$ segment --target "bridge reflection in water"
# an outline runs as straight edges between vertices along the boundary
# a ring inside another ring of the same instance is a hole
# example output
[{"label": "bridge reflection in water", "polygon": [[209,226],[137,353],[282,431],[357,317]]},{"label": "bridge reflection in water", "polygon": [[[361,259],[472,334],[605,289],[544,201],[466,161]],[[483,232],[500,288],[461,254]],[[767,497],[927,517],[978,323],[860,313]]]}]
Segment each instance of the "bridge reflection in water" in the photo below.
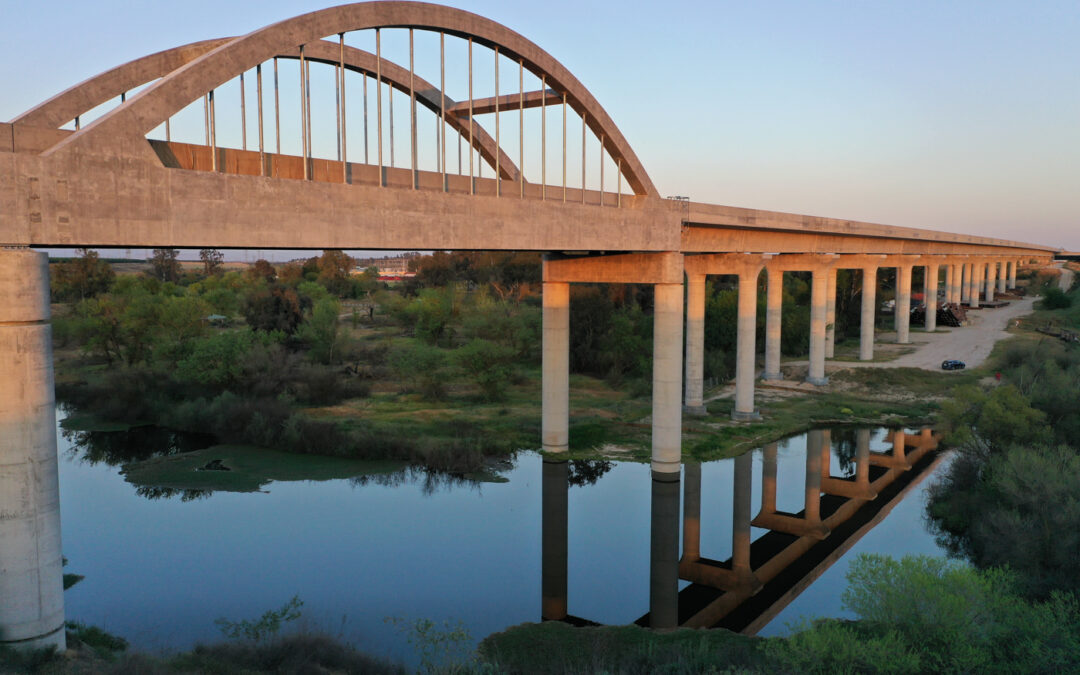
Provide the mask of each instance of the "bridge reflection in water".
[{"label": "bridge reflection in water", "polygon": [[[814,430],[807,434],[801,511],[789,513],[777,506],[778,443],[733,459],[732,483],[708,487],[731,494],[731,556],[721,561],[701,555],[702,464],[684,463],[682,480],[664,480],[664,474],[653,473],[651,500],[649,611],[634,623],[657,629],[720,627],[746,634],[756,634],[879,522],[941,461],[937,438],[929,428],[913,434],[900,430],[887,432],[887,450],[871,450],[871,429],[854,431],[853,454],[843,475],[834,475],[832,464],[833,439],[830,430]],[[568,596],[568,463],[560,460],[544,460],[542,494],[542,620],[560,620],[576,625],[598,625],[592,620],[570,614]],[[753,461],[758,452],[761,460],[760,504],[756,515],[752,515]],[[680,552],[680,494],[682,498],[682,544]]]}]

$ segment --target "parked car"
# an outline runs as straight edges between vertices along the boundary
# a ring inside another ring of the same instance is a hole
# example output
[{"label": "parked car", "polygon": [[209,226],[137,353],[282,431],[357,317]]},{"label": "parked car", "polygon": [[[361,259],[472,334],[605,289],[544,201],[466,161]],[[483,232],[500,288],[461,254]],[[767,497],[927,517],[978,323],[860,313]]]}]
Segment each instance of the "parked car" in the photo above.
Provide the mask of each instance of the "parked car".
[{"label": "parked car", "polygon": [[966,368],[966,364],[962,361],[958,360],[945,360],[940,367],[944,370],[958,370]]}]

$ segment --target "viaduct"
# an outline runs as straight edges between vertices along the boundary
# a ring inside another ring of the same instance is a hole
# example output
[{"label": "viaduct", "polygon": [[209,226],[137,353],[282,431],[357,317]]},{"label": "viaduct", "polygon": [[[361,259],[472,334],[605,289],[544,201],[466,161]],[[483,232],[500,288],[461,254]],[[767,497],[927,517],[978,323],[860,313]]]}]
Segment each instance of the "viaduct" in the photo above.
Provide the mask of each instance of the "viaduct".
[{"label": "viaduct", "polygon": [[[702,413],[705,280],[708,275],[739,275],[736,418],[754,418],[756,280],[764,270],[768,282],[764,379],[779,378],[781,280],[787,270],[813,273],[809,383],[825,384],[825,361],[831,355],[836,270],[863,270],[861,359],[873,358],[877,270],[897,268],[897,340],[907,342],[912,269],[926,268],[927,329],[933,329],[940,285],[948,301],[977,303],[1015,285],[1017,264],[1054,256],[1050,247],[952,233],[664,199],[610,116],[573,74],[537,45],[502,25],[462,10],[416,2],[367,2],[308,13],[240,36],[184,45],[129,62],[78,84],[0,126],[0,329],[0,644],[64,646],[60,531],[47,258],[32,247],[535,250],[543,252],[543,449],[556,454],[568,444],[569,286],[573,283],[652,283],[655,289],[652,448],[654,478],[679,481],[682,414]],[[413,35],[439,37],[439,82],[421,79],[413,66]],[[452,81],[469,84],[463,101],[446,95],[446,42],[468,53],[468,73],[452,72]],[[202,112],[204,135],[195,143],[172,140],[173,117],[191,106]],[[299,108],[299,153],[282,152],[281,92]],[[313,107],[311,70],[334,77],[333,113]],[[408,32],[409,63],[394,63],[382,55],[382,35],[390,31]],[[241,142],[218,138],[219,118],[227,108],[241,111]],[[257,85],[255,100],[223,101],[216,91],[239,78],[242,93]],[[495,84],[474,82],[474,60],[494,65]],[[325,154],[313,141],[335,124],[337,147]],[[374,34],[374,53],[346,44],[356,33]],[[364,92],[362,112],[346,105],[359,86]],[[299,70],[292,83],[279,78],[279,65]],[[435,142],[422,145],[420,118],[427,134],[434,127]],[[108,109],[88,125],[81,122],[94,110]],[[525,125],[538,108],[542,125]],[[398,100],[398,131],[393,126],[393,101]],[[495,94],[474,97],[474,86]]]}]

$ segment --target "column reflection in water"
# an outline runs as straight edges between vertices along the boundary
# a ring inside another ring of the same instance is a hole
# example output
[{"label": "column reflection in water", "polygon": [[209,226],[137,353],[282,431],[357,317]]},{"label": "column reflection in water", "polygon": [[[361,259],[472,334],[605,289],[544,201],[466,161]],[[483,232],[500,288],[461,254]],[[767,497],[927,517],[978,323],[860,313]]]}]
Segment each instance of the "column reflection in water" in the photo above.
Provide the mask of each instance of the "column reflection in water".
[{"label": "column reflection in water", "polygon": [[542,620],[561,620],[567,617],[568,559],[568,462],[544,459],[542,470],[542,601],[541,614]]},{"label": "column reflection in water", "polygon": [[657,629],[672,629],[678,626],[678,553],[679,497],[680,485],[677,474],[673,474],[674,479],[657,479],[655,472],[652,484],[651,524],[650,589],[650,627]]}]

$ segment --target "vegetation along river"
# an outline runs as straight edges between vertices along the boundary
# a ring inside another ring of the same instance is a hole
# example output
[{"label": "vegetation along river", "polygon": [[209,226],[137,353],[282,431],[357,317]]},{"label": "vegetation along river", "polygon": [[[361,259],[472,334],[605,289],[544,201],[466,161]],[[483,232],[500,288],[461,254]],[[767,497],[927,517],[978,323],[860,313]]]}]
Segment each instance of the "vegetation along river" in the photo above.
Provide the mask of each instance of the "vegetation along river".
[{"label": "vegetation along river", "polygon": [[[416,663],[407,635],[389,618],[428,619],[468,630],[468,645],[514,624],[540,621],[544,565],[543,538],[566,541],[566,610],[571,617],[606,624],[631,624],[650,611],[650,542],[655,520],[650,466],[638,463],[572,462],[565,469],[565,538],[549,516],[544,532],[544,461],[538,453],[520,452],[499,474],[498,481],[465,481],[421,472],[384,474],[350,479],[271,481],[255,492],[189,492],[135,488],[118,469],[125,453],[146,457],[149,449],[139,443],[161,443],[145,432],[125,445],[123,432],[60,435],[63,541],[69,571],[86,577],[66,593],[67,615],[124,637],[138,650],[167,651],[221,639],[215,619],[253,619],[297,596],[304,601],[301,625],[342,637],[369,653]],[[846,616],[839,600],[848,563],[858,552],[944,554],[923,524],[925,477],[910,492],[895,499],[890,513],[758,632],[762,635],[785,635],[787,625],[804,616]],[[700,557],[724,562],[732,556],[734,459],[700,464]],[[805,508],[809,434],[774,445],[777,513],[798,514]],[[836,429],[823,437],[830,448],[825,476],[856,478],[857,435],[854,429]],[[759,516],[769,450],[757,449],[749,458],[750,513]],[[883,428],[869,432],[870,452],[882,458],[891,451],[894,435]],[[684,535],[686,467],[675,501],[679,515],[675,540]],[[768,531],[753,526],[749,537],[757,541]],[[877,478],[885,469],[873,466],[868,478]],[[822,502],[822,518],[830,513],[826,495]],[[181,451],[201,445],[193,437]],[[690,582],[680,578],[678,588],[685,591]]]}]

